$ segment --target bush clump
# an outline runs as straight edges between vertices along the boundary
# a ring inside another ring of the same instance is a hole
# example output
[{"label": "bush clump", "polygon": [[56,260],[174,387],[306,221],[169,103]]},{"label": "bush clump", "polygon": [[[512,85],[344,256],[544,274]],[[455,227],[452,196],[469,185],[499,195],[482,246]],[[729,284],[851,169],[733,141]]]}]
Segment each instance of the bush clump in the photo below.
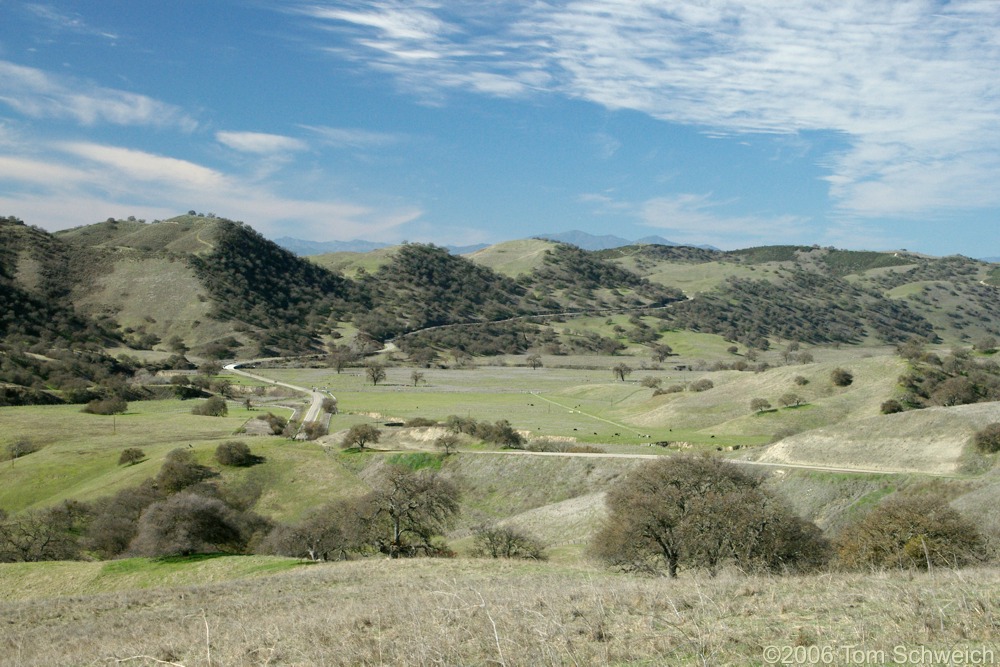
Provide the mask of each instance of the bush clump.
[{"label": "bush clump", "polygon": [[516,431],[507,420],[499,420],[491,424],[485,421],[481,422],[469,417],[464,417],[452,415],[447,418],[445,425],[452,432],[470,435],[487,443],[507,448],[520,449],[524,447],[526,440],[523,435]]},{"label": "bush clump", "polygon": [[212,396],[204,402],[194,407],[191,412],[195,415],[223,417],[228,415],[228,407],[225,399],[219,396]]},{"label": "bush clump", "polygon": [[22,438],[17,440],[6,447],[3,453],[5,453],[4,460],[13,460],[41,450],[41,445],[27,439]]},{"label": "bush clump", "polygon": [[1000,423],[995,422],[988,425],[974,435],[974,442],[976,447],[980,452],[987,453],[994,453],[1000,450]]},{"label": "bush clump", "polygon": [[853,374],[842,368],[836,368],[831,373],[831,381],[835,386],[842,387],[850,386],[853,382]]},{"label": "bush clump", "polygon": [[881,403],[880,410],[882,414],[893,414],[905,411],[904,410],[904,406],[897,400],[891,399]]},{"label": "bush clump", "polygon": [[932,566],[961,567],[980,561],[984,556],[984,545],[982,537],[975,526],[942,498],[935,495],[894,495],[883,501],[855,523],[845,528],[836,547],[840,563],[847,568],[867,570],[873,568],[906,568],[927,569]]},{"label": "bush clump", "polygon": [[166,460],[155,478],[155,482],[158,488],[167,493],[173,493],[218,475],[206,466],[196,463],[192,452],[188,449],[175,449],[167,454]]},{"label": "bush clump", "polygon": [[103,399],[95,399],[88,402],[82,411],[89,414],[110,415],[121,414],[127,411],[127,403],[122,397],[112,397]]},{"label": "bush clump", "polygon": [[215,453],[215,459],[222,465],[236,467],[245,467],[253,465],[259,462],[259,457],[252,454],[247,444],[241,441],[227,441],[217,446]]},{"label": "bush clump", "polygon": [[134,465],[144,459],[145,455],[144,451],[138,448],[129,447],[121,451],[118,461],[118,465]]}]

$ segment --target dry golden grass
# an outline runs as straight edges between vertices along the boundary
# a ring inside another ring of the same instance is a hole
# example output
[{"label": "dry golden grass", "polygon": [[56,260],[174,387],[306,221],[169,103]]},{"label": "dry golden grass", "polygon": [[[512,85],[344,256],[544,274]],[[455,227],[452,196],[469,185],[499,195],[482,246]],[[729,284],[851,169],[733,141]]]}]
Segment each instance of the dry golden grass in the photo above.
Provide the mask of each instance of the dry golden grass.
[{"label": "dry golden grass", "polygon": [[768,448],[760,458],[764,462],[846,467],[858,469],[921,472],[935,474],[955,473],[960,463],[963,451],[975,432],[998,418],[995,402],[944,408],[936,407],[846,422],[792,436]]},{"label": "dry golden grass", "polygon": [[764,646],[809,646],[886,651],[890,659],[895,646],[947,649],[988,648],[1000,655],[996,642],[1000,591],[1000,569],[941,571],[930,573],[835,574],[812,577],[749,577],[730,572],[713,579],[687,572],[677,581],[611,574],[596,568],[571,569],[545,564],[461,560],[374,560],[318,565],[260,579],[183,588],[117,592],[81,597],[33,599],[0,604],[0,665],[325,665],[760,665]]}]

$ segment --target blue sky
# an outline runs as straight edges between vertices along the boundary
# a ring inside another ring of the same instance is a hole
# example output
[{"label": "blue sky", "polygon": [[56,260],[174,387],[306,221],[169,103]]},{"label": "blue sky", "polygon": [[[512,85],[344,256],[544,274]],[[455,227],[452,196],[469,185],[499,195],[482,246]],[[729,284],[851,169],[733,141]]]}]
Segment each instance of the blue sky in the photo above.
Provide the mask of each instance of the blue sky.
[{"label": "blue sky", "polygon": [[1000,3],[995,0],[739,0],[492,0],[325,2],[82,0],[50,3],[0,0],[0,212],[53,231],[114,217],[166,218],[191,209],[245,221],[271,238],[286,235],[313,240],[429,241],[445,245],[490,242],[574,229],[629,238],[651,235],[727,248],[784,243],[1000,256]]}]

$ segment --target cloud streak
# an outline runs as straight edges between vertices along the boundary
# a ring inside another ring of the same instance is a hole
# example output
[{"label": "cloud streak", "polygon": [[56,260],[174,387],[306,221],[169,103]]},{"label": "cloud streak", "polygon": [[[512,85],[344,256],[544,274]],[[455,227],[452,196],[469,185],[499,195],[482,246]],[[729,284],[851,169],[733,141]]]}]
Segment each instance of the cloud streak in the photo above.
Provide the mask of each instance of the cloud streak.
[{"label": "cloud streak", "polygon": [[240,152],[261,155],[281,154],[305,150],[309,147],[301,140],[286,136],[266,133],[247,132],[220,131],[216,133],[216,140],[230,148]]},{"label": "cloud streak", "polygon": [[47,228],[61,229],[99,220],[130,215],[150,218],[174,216],[180,207],[207,211],[220,210],[229,218],[249,220],[263,233],[273,236],[290,234],[319,239],[347,239],[363,237],[378,240],[394,238],[399,227],[419,219],[424,212],[416,206],[362,204],[333,198],[309,199],[284,196],[272,186],[238,174],[228,173],[185,160],[117,146],[88,142],[56,142],[47,144],[22,145],[0,156],[0,183],[19,183],[17,194],[0,195],[0,206],[28,221],[45,219]]},{"label": "cloud streak", "polygon": [[825,158],[831,200],[842,215],[877,217],[932,215],[947,210],[1000,205],[1000,159],[1000,29],[1000,4],[981,0],[848,0],[836,3],[804,3],[797,0],[717,0],[664,3],[658,0],[569,0],[533,3],[402,3],[379,0],[346,10],[313,5],[300,10],[326,32],[337,33],[336,53],[393,75],[400,84],[428,99],[439,99],[449,91],[464,90],[496,97],[515,97],[545,92],[589,101],[611,109],[631,109],[665,121],[698,127],[710,134],[829,132],[842,138],[846,148]]},{"label": "cloud streak", "polygon": [[71,15],[63,13],[49,5],[38,3],[29,3],[24,5],[24,9],[29,13],[57,31],[83,35],[95,36],[110,40],[114,40],[118,38],[116,34],[91,26],[77,15]]},{"label": "cloud streak", "polygon": [[315,133],[323,143],[336,148],[351,148],[358,149],[383,148],[407,141],[407,137],[399,134],[374,131],[357,128],[345,128],[321,126],[311,126],[305,125],[301,127]]},{"label": "cloud streak", "polygon": [[786,244],[805,236],[806,219],[796,216],[729,215],[724,212],[725,203],[713,200],[711,195],[685,193],[666,197],[651,198],[639,204],[635,212],[645,225],[667,231],[674,241],[698,244],[699,239],[716,239],[716,243],[725,238],[725,244],[737,247],[770,244]]},{"label": "cloud streak", "polygon": [[41,70],[0,60],[0,102],[29,117],[70,119],[84,126],[91,126],[103,123],[126,126],[148,126],[179,129],[186,132],[195,131],[197,122],[178,107],[142,95],[99,86],[88,82],[51,74]]}]

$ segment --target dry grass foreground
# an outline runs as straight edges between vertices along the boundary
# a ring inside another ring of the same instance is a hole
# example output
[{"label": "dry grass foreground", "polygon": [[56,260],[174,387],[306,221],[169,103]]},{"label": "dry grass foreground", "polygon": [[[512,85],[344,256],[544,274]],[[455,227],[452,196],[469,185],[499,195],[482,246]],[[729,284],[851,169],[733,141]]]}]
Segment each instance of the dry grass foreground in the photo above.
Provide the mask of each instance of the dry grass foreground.
[{"label": "dry grass foreground", "polygon": [[[764,646],[827,647],[831,650],[884,651],[889,665],[896,647],[1000,651],[996,641],[1000,595],[1000,568],[912,573],[834,574],[810,577],[749,577],[730,572],[713,579],[690,572],[673,581],[612,574],[598,569],[568,569],[542,563],[514,563],[457,559],[397,561],[371,560],[306,566],[268,577],[186,587],[123,591],[72,597],[37,597],[0,603],[0,665],[348,665],[761,665]],[[0,577],[10,583],[19,566],[2,566]]]}]

